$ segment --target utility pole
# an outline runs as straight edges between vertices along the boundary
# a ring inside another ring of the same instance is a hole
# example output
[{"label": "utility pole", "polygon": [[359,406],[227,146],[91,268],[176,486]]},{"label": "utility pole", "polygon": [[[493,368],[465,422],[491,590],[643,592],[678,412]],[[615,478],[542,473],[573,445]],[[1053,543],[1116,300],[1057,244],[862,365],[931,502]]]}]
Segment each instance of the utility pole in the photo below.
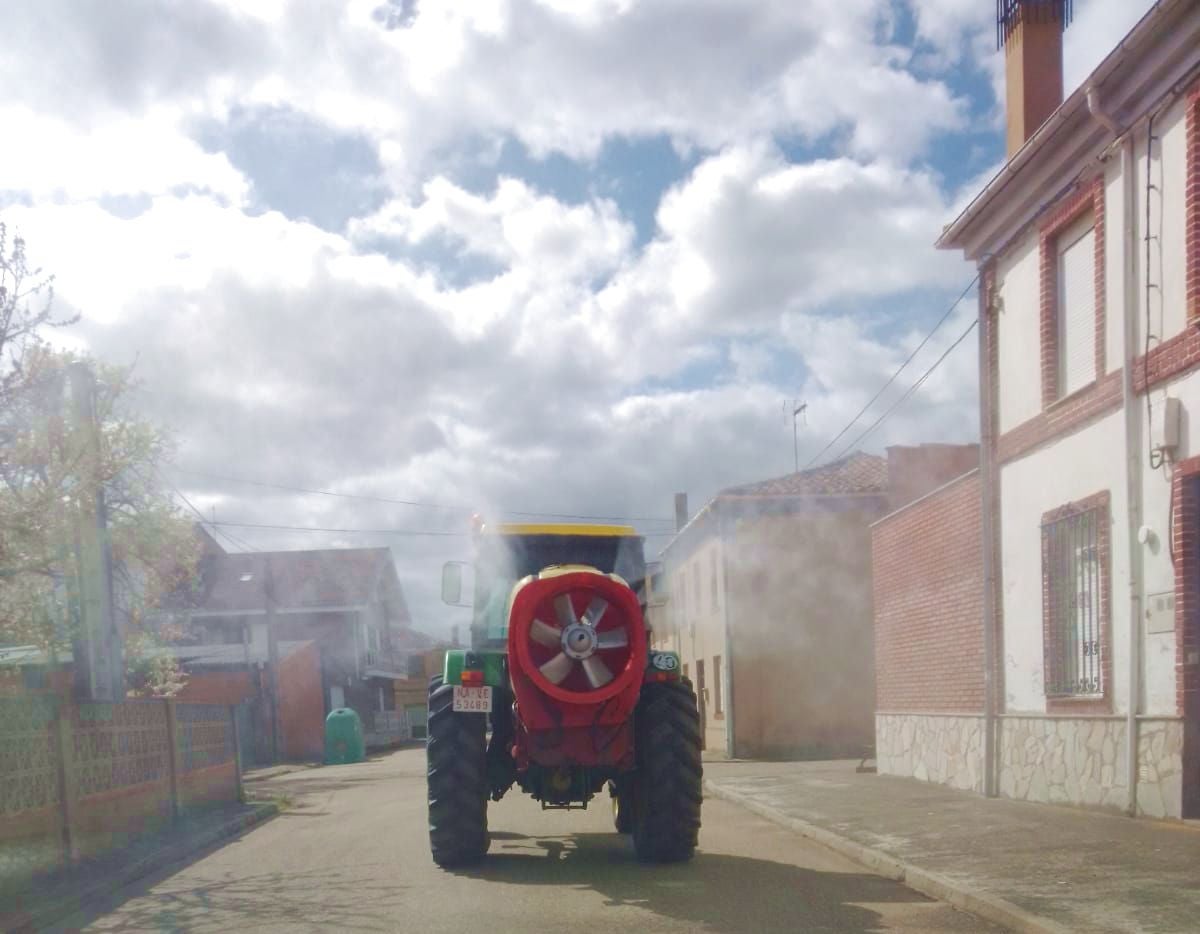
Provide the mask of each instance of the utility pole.
[{"label": "utility pole", "polygon": [[276,626],[276,604],[275,583],[272,563],[269,554],[264,561],[264,588],[266,608],[267,662],[269,702],[271,714],[271,739],[272,761],[276,763],[280,761],[283,748],[280,709],[279,660]]},{"label": "utility pole", "polygon": [[807,408],[807,403],[800,402],[800,400],[785,400],[784,406],[785,410],[791,409],[791,416],[793,431],[794,467],[794,472],[799,473],[798,440],[798,436],[797,421],[798,417],[805,413]]},{"label": "utility pole", "polygon": [[95,407],[96,387],[94,374],[85,363],[77,362],[69,367],[72,412],[76,428],[85,448],[81,462],[83,494],[76,506],[76,533],[80,627],[73,637],[76,691],[82,699],[117,702],[125,696],[124,669],[121,635],[114,608],[111,541],[108,533],[105,494],[99,475],[102,454]]}]

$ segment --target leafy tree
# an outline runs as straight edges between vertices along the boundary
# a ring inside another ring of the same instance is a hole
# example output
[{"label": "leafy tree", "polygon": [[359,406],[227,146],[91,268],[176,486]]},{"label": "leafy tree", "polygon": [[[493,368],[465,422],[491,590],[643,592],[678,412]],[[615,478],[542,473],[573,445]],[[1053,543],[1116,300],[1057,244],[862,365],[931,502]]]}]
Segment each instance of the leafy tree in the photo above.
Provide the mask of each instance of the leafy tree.
[{"label": "leafy tree", "polygon": [[[159,636],[156,612],[167,596],[185,588],[196,572],[197,546],[190,523],[184,519],[157,476],[171,452],[170,437],[138,415],[131,403],[131,370],[107,365],[50,345],[46,333],[73,323],[77,317],[55,317],[52,308],[52,281],[29,266],[23,239],[10,237],[0,222],[0,644],[34,644],[56,653],[69,646],[78,626],[79,530],[100,489],[105,493],[114,578],[114,602],[126,636],[127,656],[137,691],[162,694],[180,686],[178,671],[150,647]],[[82,374],[93,388],[94,426],[71,415],[69,398]]]}]

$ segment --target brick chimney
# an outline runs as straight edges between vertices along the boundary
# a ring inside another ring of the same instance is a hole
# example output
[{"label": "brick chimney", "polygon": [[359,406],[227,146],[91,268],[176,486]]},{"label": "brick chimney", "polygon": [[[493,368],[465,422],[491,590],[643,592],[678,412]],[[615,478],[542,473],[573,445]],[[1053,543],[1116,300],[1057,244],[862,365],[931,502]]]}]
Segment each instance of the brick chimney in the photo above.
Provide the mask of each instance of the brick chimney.
[{"label": "brick chimney", "polygon": [[1005,53],[1007,129],[1007,154],[1010,159],[1063,101],[1062,49],[1062,32],[1072,17],[1072,0],[997,0],[997,38]]}]

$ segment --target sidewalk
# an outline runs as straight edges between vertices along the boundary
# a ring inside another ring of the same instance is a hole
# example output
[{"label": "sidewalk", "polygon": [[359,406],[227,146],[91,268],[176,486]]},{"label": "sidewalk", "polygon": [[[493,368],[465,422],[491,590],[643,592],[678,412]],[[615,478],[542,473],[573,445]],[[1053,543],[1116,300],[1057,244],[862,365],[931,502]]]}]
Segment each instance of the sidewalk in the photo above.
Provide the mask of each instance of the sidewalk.
[{"label": "sidewalk", "polygon": [[1139,820],[1093,811],[981,797],[910,779],[855,773],[856,762],[781,763],[705,761],[706,794],[731,800],[829,845],[887,876],[902,879],[910,886],[1016,930],[1111,932],[1192,932],[1200,930],[1200,825]]},{"label": "sidewalk", "polygon": [[5,887],[0,893],[0,931],[33,931],[48,928],[80,906],[101,899],[133,881],[174,863],[193,858],[210,846],[240,833],[278,813],[279,807],[271,802],[255,802],[248,804],[232,804],[213,808],[190,815],[163,831],[133,840],[122,849],[82,860],[76,865],[50,873],[29,885],[16,888]]}]

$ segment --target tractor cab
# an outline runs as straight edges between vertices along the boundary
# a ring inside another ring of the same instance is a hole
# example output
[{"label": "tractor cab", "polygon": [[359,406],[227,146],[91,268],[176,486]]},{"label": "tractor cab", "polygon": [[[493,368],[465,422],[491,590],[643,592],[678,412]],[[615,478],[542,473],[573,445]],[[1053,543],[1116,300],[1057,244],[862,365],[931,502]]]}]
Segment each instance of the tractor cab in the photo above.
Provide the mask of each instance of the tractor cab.
[{"label": "tractor cab", "polygon": [[644,589],[645,567],[643,539],[631,526],[603,525],[496,524],[483,526],[477,534],[473,581],[464,581],[466,566],[457,562],[448,563],[443,570],[443,599],[453,605],[467,605],[464,591],[471,591],[472,600],[471,646],[474,651],[503,650],[508,636],[509,603],[513,588],[521,580],[553,566],[568,565],[585,565],[607,574],[617,574],[640,596]]}]

